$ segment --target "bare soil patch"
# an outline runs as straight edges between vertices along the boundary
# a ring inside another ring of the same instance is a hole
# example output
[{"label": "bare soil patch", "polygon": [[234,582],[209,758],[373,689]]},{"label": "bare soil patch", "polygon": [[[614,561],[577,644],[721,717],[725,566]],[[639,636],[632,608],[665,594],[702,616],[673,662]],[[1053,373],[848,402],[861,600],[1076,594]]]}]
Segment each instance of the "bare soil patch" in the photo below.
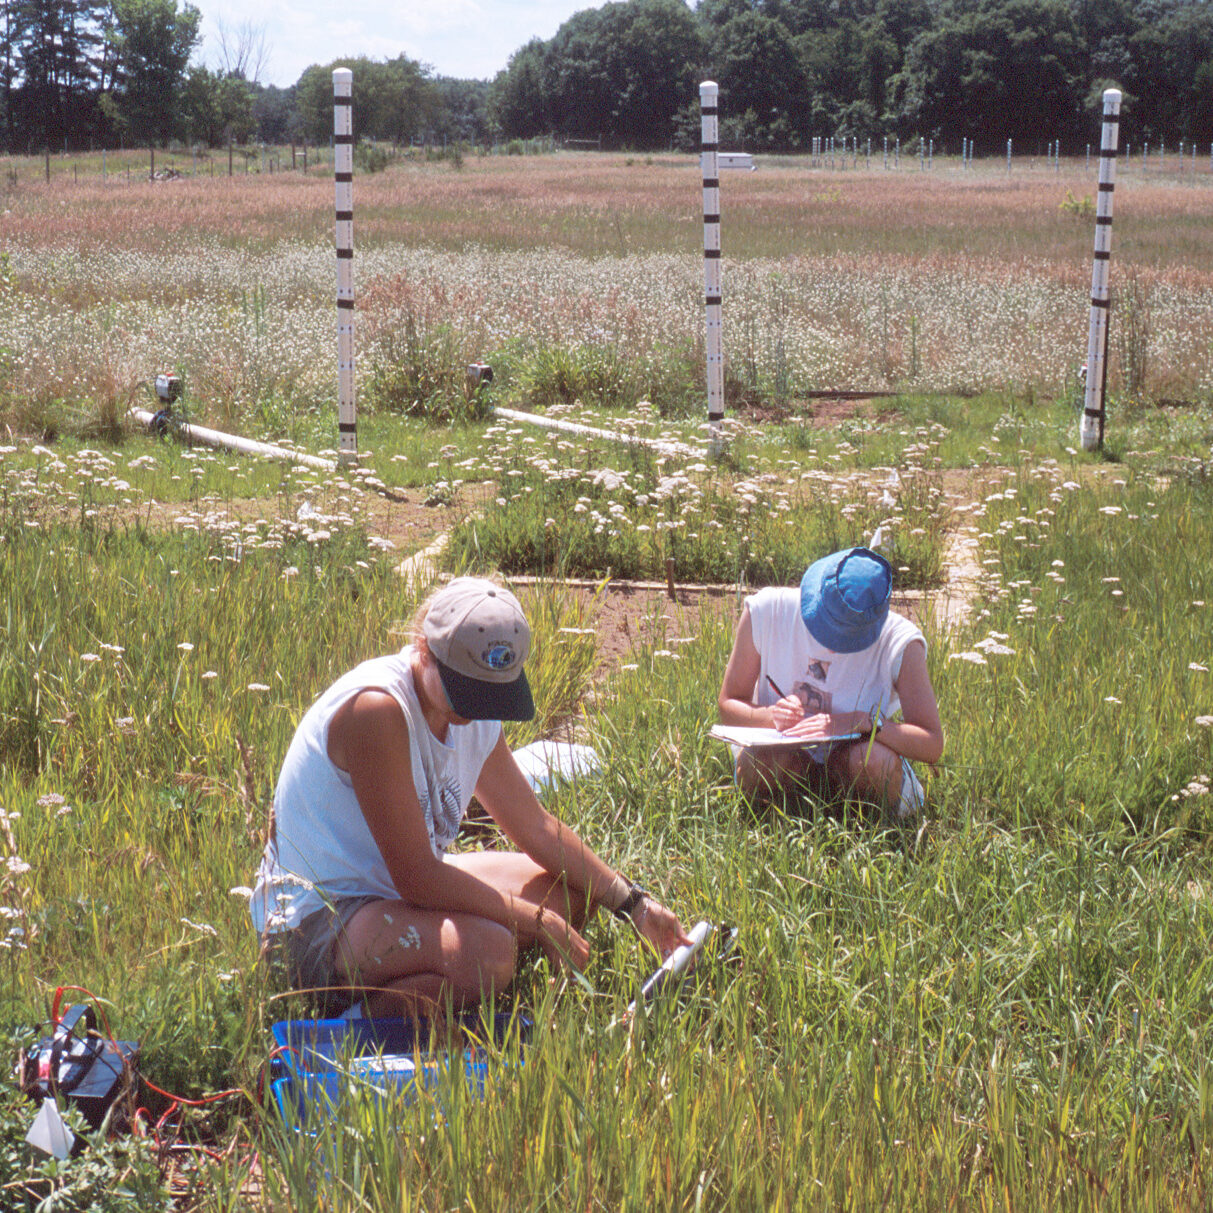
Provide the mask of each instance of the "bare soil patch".
[{"label": "bare soil patch", "polygon": [[827,428],[852,420],[868,420],[894,424],[898,418],[898,411],[883,397],[841,394],[793,401],[787,407],[753,404],[740,405],[734,411],[738,417],[747,421],[764,424],[786,423],[791,420],[803,421],[816,428]]}]

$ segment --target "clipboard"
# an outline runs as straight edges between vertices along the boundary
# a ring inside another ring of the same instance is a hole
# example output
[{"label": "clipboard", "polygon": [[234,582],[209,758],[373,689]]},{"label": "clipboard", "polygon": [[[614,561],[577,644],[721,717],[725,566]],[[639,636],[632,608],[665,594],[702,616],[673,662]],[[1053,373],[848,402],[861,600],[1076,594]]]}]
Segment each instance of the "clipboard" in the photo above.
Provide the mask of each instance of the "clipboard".
[{"label": "clipboard", "polygon": [[867,734],[857,731],[812,738],[792,737],[773,728],[765,728],[716,724],[709,729],[710,736],[718,740],[744,748],[796,749],[813,747],[834,742],[862,739]]}]

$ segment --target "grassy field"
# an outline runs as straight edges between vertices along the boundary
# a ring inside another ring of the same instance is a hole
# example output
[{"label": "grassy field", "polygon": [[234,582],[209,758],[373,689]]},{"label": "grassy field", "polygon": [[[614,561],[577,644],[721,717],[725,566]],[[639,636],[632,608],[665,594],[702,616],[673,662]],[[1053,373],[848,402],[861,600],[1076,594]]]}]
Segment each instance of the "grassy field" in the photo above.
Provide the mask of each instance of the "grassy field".
[{"label": "grassy field", "polygon": [[[702,212],[696,159],[560,156],[468,158],[462,171],[445,164],[405,164],[355,182],[360,400],[364,413],[447,414],[466,409],[462,369],[471,360],[494,364],[496,400],[535,408],[575,401],[624,407],[646,398],[666,417],[702,413]],[[1006,390],[1044,400],[1072,400],[1086,350],[1095,181],[1082,161],[1065,162],[1062,173],[1026,163],[1009,175],[998,161],[967,172],[941,161],[935,171],[819,170],[798,162],[761,161],[758,173],[728,176],[723,193],[726,385],[730,400],[787,406],[825,389],[967,392]],[[283,173],[152,182],[43,183],[20,176],[1,217],[4,411],[31,430],[41,422],[63,432],[111,431],[159,370],[178,370],[199,416],[248,434],[286,436],[312,446],[331,442],[335,342],[331,180]],[[1208,221],[1213,177],[1195,170],[1154,175],[1127,169],[1116,198],[1110,388],[1130,400],[1200,401],[1210,396],[1208,338],[1213,300],[1213,239]]]},{"label": "grassy field", "polygon": [[[0,1089],[0,1209],[266,1209],[1206,1209],[1212,1200],[1213,678],[1213,417],[1208,378],[1208,181],[1126,177],[1115,237],[1140,293],[1113,326],[1141,322],[1147,380],[1134,392],[1114,363],[1107,452],[1078,454],[1072,371],[1084,351],[1091,223],[1059,207],[1081,167],[828,173],[790,162],[726,180],[726,283],[738,284],[730,359],[755,358],[751,394],[768,412],[734,415],[725,459],[676,456],[493,422],[463,395],[456,368],[486,351],[501,370],[495,400],[622,432],[701,445],[696,386],[698,201],[693,160],[560,157],[401,167],[358,182],[366,376],[382,393],[361,423],[362,466],[320,473],[156,441],[121,422],[156,369],[181,370],[191,416],[253,436],[334,446],[329,183],[296,179],[90,184],[67,196],[19,181],[3,220],[5,346],[0,493],[0,1027],[8,1058],[43,1034],[57,987],[84,987],[118,1039],[140,1041],[144,1077],[187,1103],[148,1089],[140,1135],[96,1139],[80,1158],[56,1167],[23,1144],[33,1109],[6,1079]],[[492,1049],[494,1077],[483,1102],[448,1074],[408,1106],[355,1090],[303,1135],[281,1121],[267,1091],[272,1022],[309,1013],[259,966],[246,908],[277,769],[299,715],[341,670],[395,644],[425,585],[395,567],[439,531],[451,531],[448,566],[543,575],[520,590],[536,628],[538,720],[510,737],[574,736],[599,750],[602,773],[555,794],[557,812],[684,917],[739,926],[739,963],[711,964],[629,1027],[618,1022],[652,963],[613,921],[595,921],[584,980],[530,966],[502,1005],[535,1021],[530,1046]],[[610,590],[574,593],[565,577],[614,575],[753,583],[792,579],[820,549],[866,540],[880,528],[904,587],[936,592],[962,559],[970,568],[970,612],[951,628],[928,597],[922,611],[948,743],[922,820],[899,828],[852,804],[795,803],[757,815],[737,795],[724,749],[707,737],[740,593],[634,608],[631,649],[601,661],[595,647]],[[887,290],[891,326],[921,342],[916,377],[906,346],[881,381],[900,394],[825,419],[795,405],[815,386],[875,385],[880,341],[846,351]],[[964,333],[997,343],[988,360],[970,355]],[[413,364],[416,400],[391,375]],[[981,309],[999,282],[999,317]]]}]

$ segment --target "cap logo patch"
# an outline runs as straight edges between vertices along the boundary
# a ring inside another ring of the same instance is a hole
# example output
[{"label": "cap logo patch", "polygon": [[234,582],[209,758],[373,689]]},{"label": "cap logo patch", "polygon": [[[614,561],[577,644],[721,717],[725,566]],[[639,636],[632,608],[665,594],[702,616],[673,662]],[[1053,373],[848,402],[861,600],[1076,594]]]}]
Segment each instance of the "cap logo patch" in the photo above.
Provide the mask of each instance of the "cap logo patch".
[{"label": "cap logo patch", "polygon": [[492,645],[481,654],[481,660],[489,668],[496,671],[506,670],[514,663],[516,655],[512,645],[507,642],[499,642]]}]

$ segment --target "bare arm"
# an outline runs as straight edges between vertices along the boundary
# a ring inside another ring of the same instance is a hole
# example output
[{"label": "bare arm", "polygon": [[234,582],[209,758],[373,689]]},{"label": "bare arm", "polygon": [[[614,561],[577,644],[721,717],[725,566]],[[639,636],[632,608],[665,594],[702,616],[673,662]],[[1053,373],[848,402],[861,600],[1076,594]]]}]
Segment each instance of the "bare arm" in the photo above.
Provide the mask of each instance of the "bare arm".
[{"label": "bare arm", "polygon": [[328,756],[349,775],[360,807],[402,901],[435,910],[473,914],[503,924],[526,942],[539,941],[551,955],[552,944],[580,967],[588,957],[588,945],[554,911],[537,909],[532,903],[507,895],[470,873],[444,863],[433,852],[412,776],[407,723],[397,702],[384,691],[363,690],[340,707],[329,725]]},{"label": "bare arm", "polygon": [[761,667],[761,660],[754,642],[750,613],[746,606],[738,623],[732,649],[718,698],[718,707],[721,723],[731,725],[787,729],[798,722],[804,715],[803,705],[797,696],[786,696],[770,706],[756,706],[752,702]]},{"label": "bare arm", "polygon": [[[477,798],[512,842],[551,875],[564,875],[574,888],[585,893],[588,899],[613,910],[621,905],[631,888],[626,880],[586,845],[572,829],[558,820],[540,804],[502,736],[483,766],[476,789]],[[636,928],[664,957],[679,944],[687,942],[686,934],[676,916],[652,898],[646,898],[632,915]]]},{"label": "bare arm", "polygon": [[879,735],[880,741],[894,751],[909,759],[934,764],[938,762],[943,753],[944,737],[936,698],[928,671],[925,644],[915,641],[906,648],[895,688],[901,703],[902,720],[883,723]]},{"label": "bare arm", "polygon": [[[936,700],[927,669],[925,644],[915,641],[906,648],[895,688],[901,703],[902,720],[882,722],[878,738],[884,746],[909,759],[935,764],[943,752],[943,734]],[[847,732],[866,733],[870,727],[868,712],[854,711],[810,716],[788,729],[790,735],[811,740]]]}]

